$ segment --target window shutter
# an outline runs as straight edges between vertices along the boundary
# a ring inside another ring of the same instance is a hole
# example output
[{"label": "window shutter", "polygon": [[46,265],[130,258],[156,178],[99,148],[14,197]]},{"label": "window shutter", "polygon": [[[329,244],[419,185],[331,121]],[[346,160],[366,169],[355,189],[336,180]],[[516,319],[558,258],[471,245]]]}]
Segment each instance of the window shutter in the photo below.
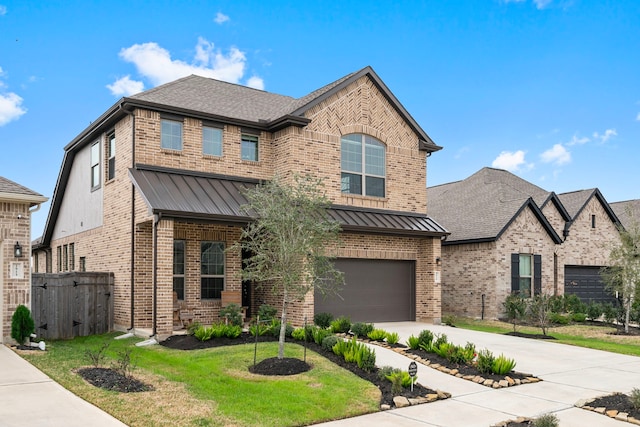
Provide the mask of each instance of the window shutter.
[{"label": "window shutter", "polygon": [[534,255],[534,273],[533,271],[534,278],[533,276],[534,284],[534,295],[540,295],[541,293],[541,255]]},{"label": "window shutter", "polygon": [[511,290],[512,294],[518,293],[519,289],[519,253],[511,254]]}]

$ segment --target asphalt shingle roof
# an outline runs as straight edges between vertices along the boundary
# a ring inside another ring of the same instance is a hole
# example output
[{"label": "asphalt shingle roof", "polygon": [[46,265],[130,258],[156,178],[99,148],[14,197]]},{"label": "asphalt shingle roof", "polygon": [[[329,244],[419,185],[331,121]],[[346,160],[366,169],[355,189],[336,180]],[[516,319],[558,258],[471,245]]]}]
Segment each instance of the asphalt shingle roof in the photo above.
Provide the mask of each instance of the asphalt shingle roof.
[{"label": "asphalt shingle roof", "polygon": [[23,195],[28,196],[43,197],[42,195],[28,188],[14,182],[6,178],[0,176],[0,193],[7,193]]},{"label": "asphalt shingle roof", "polygon": [[610,203],[611,208],[613,210],[623,226],[628,229],[632,225],[634,221],[640,222],[640,199]]},{"label": "asphalt shingle roof", "polygon": [[585,205],[590,198],[594,193],[597,189],[588,189],[586,190],[580,190],[566,193],[558,194],[558,198],[559,198],[572,219],[575,219],[576,216]]},{"label": "asphalt shingle roof", "polygon": [[528,200],[532,198],[538,207],[548,199],[549,192],[524,180],[505,170],[489,168],[484,168],[464,180],[427,188],[427,197],[428,215],[446,228],[452,234],[447,238],[447,242],[474,240],[491,240],[497,238],[506,225],[510,222]]}]

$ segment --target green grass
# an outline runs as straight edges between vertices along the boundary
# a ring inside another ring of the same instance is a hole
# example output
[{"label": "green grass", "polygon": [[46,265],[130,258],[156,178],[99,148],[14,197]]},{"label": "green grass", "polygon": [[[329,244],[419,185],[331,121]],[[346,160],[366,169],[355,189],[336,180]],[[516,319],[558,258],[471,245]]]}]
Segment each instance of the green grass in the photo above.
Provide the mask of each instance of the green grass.
[{"label": "green grass", "polygon": [[[173,350],[161,346],[133,347],[139,339],[113,340],[113,334],[99,336],[83,337],[68,341],[55,341],[48,344],[47,352],[23,356],[28,360],[71,391],[102,408],[129,425],[136,426],[168,425],[201,426],[235,425],[250,426],[284,426],[305,425],[377,411],[380,397],[378,388],[313,352],[307,351],[307,362],[313,366],[309,372],[289,377],[266,377],[248,373],[248,367],[253,364],[253,345],[241,345],[189,351]],[[106,366],[118,357],[117,353],[126,347],[133,348],[133,357],[137,367],[134,372],[134,376],[154,386],[156,391],[140,393],[115,393],[96,388],[88,384],[71,370],[90,364],[84,353],[86,349],[98,349],[104,341],[109,341]],[[277,343],[261,343],[258,347],[258,361],[277,355]],[[285,357],[303,358],[303,348],[292,343],[285,346]]]},{"label": "green grass", "polygon": [[[624,336],[610,335],[616,328],[604,326],[596,326],[585,324],[574,325],[550,328],[548,334],[556,339],[547,342],[559,343],[629,355],[640,356],[640,337],[636,336]],[[458,319],[456,326],[467,329],[486,332],[502,334],[513,331],[513,325],[509,323],[494,321],[486,321],[467,319]],[[524,326],[518,326],[516,331],[531,334],[541,334],[541,329],[539,328]]]}]

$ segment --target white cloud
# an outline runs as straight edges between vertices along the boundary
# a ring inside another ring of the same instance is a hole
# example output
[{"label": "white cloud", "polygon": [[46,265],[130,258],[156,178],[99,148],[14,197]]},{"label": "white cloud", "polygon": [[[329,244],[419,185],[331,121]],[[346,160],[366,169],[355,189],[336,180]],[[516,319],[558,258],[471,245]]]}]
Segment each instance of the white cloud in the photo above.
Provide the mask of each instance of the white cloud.
[{"label": "white cloud", "polygon": [[517,152],[502,151],[498,156],[492,163],[492,167],[496,168],[503,169],[513,172],[520,170],[523,167],[527,169],[531,169],[533,165],[527,164],[525,160],[525,152],[521,150],[515,151]]},{"label": "white cloud", "polygon": [[[230,48],[228,52],[224,53],[214,47],[214,43],[200,37],[196,46],[194,57],[191,63],[176,59],[172,59],[170,52],[153,42],[137,44],[121,49],[119,55],[122,59],[135,65],[140,75],[150,81],[153,86],[162,84],[193,74],[239,84],[244,75],[247,60],[244,52],[234,47]],[[245,83],[252,87],[264,89],[264,81],[257,76],[253,76]],[[115,86],[116,82],[109,86]]]},{"label": "white cloud", "polygon": [[546,163],[553,163],[559,166],[571,162],[571,155],[562,144],[556,144],[552,147],[541,154],[541,160]]},{"label": "white cloud", "polygon": [[569,142],[566,143],[567,146],[582,145],[590,141],[591,140],[587,137],[578,137],[575,133],[572,138]]},{"label": "white cloud", "polygon": [[547,6],[553,1],[551,0],[534,0],[534,2],[538,10],[544,9]]},{"label": "white cloud", "polygon": [[26,109],[21,106],[23,99],[15,93],[9,93],[5,94],[0,94],[0,127],[14,120],[17,120],[21,116],[26,113]]},{"label": "white cloud", "polygon": [[636,121],[640,121],[640,112],[637,114]]},{"label": "white cloud", "polygon": [[253,76],[247,80],[247,86],[255,89],[264,90],[264,82],[262,78],[255,76]]},{"label": "white cloud", "polygon": [[7,11],[7,10],[6,6],[2,5],[0,5],[0,16],[2,16],[6,15]]},{"label": "white cloud", "polygon": [[220,12],[219,11],[213,21],[217,23],[217,24],[221,24],[230,20],[230,17]]},{"label": "white cloud", "polygon": [[129,75],[128,75],[117,80],[112,84],[105,86],[110,90],[113,95],[118,96],[128,96],[144,91],[144,86],[143,82],[132,80]]},{"label": "white cloud", "polygon": [[605,130],[604,134],[598,134],[600,133],[594,131],[593,136],[595,139],[599,139],[601,143],[605,143],[611,138],[618,135],[615,129],[608,129],[606,130]]}]

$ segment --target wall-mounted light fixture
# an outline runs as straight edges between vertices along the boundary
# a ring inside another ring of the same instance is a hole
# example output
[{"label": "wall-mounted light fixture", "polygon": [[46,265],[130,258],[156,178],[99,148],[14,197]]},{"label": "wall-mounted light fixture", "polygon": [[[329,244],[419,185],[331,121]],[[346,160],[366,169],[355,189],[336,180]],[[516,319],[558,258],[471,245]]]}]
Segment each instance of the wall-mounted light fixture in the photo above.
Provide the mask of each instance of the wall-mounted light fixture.
[{"label": "wall-mounted light fixture", "polygon": [[14,257],[19,258],[23,256],[22,250],[22,246],[18,243],[20,242],[16,242],[16,243],[14,246]]},{"label": "wall-mounted light fixture", "polygon": [[436,264],[436,265],[440,265],[441,263],[441,257],[437,257],[435,258]]}]

